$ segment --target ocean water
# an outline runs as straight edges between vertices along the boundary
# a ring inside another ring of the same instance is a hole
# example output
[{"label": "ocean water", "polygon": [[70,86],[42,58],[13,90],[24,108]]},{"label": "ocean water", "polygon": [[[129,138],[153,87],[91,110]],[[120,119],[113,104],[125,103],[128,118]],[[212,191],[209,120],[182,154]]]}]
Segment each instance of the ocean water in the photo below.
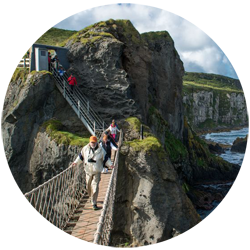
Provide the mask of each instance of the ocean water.
[{"label": "ocean water", "polygon": [[[208,211],[198,211],[202,220],[202,248],[249,248],[249,180],[247,168],[249,167],[249,154],[232,153],[230,149],[220,156],[229,162],[239,164],[246,173],[243,177],[230,183],[230,190],[225,196],[226,200],[219,202],[215,201],[213,204],[215,209]],[[249,132],[249,128],[245,128],[237,131],[207,134],[205,138],[219,143],[223,143],[232,145],[234,140],[238,137],[245,137]]]},{"label": "ocean water", "polygon": [[[244,138],[248,133],[248,128],[244,128],[239,130],[234,130],[227,132],[222,132],[206,134],[204,137],[206,140],[210,140],[215,142],[218,143],[229,145],[233,145],[234,140],[238,137],[240,138]],[[229,149],[227,149],[224,154],[220,154],[221,157],[227,161],[231,162],[232,163],[241,165],[243,161],[244,157],[244,154],[240,153],[233,152]]]},{"label": "ocean water", "polygon": [[244,129],[236,130],[232,130],[228,132],[222,132],[206,134],[205,137],[205,139],[213,141],[219,143],[223,144],[232,145],[234,141],[237,137],[244,138],[248,133],[248,128],[242,128]]}]

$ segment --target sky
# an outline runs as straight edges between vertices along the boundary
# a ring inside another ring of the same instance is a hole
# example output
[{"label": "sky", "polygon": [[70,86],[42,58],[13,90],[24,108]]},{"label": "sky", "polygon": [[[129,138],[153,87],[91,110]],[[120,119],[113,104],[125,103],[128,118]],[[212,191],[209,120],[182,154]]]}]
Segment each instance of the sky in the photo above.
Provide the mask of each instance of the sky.
[{"label": "sky", "polygon": [[183,18],[170,12],[157,8],[144,5],[134,4],[110,4],[82,11],[63,20],[53,27],[71,30],[80,30],[94,23],[111,19],[129,19],[137,30],[141,33],[152,31],[161,31],[165,30],[169,32],[175,43],[175,46],[184,64],[185,71],[190,72],[201,72],[218,74],[239,79],[233,67],[225,54],[209,36],[196,26]]}]

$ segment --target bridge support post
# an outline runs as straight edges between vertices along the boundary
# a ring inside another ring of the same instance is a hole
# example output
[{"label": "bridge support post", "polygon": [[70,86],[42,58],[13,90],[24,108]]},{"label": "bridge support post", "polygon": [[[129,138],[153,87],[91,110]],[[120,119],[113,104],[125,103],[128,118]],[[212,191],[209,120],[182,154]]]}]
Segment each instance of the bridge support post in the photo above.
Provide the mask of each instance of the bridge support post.
[{"label": "bridge support post", "polygon": [[66,97],[66,90],[65,81],[63,79],[63,85],[64,83],[63,88],[63,95],[65,99]]},{"label": "bridge support post", "polygon": [[78,100],[78,115],[79,119],[81,114],[80,113],[80,108],[81,108],[80,104],[80,100]]}]

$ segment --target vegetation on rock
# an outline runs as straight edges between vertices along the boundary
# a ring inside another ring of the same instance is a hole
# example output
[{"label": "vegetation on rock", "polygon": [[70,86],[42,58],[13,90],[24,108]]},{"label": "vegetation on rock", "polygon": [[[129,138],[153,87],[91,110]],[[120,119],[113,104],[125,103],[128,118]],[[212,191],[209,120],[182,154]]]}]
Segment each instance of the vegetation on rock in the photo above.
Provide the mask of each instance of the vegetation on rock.
[{"label": "vegetation on rock", "polygon": [[61,46],[59,45],[71,36],[77,32],[78,31],[73,31],[69,30],[54,28],[52,26],[52,28],[45,32],[35,43],[42,44],[50,45],[55,46]]},{"label": "vegetation on rock", "polygon": [[195,87],[204,87],[217,89],[229,91],[237,91],[242,92],[242,87],[239,80],[224,76],[220,75],[204,73],[186,72],[183,78],[184,83],[189,84],[190,84]]},{"label": "vegetation on rock", "polygon": [[12,76],[11,81],[11,82],[15,81],[20,80],[23,82],[25,82],[27,78],[29,73],[29,69],[27,68],[16,68]]},{"label": "vegetation on rock", "polygon": [[45,129],[46,133],[50,136],[52,140],[54,140],[59,144],[69,145],[80,146],[82,147],[88,144],[89,142],[89,135],[85,137],[80,136],[76,134],[74,134],[68,131],[65,131],[65,128],[61,122],[61,121],[53,119],[52,119],[43,123],[41,127],[44,129]]},{"label": "vegetation on rock", "polygon": [[[150,152],[156,152],[158,156],[162,160],[166,158],[166,153],[161,143],[158,138],[155,137],[150,131],[149,127],[143,125],[145,131],[143,134],[143,139],[135,138],[129,141],[125,141],[123,145],[128,145],[133,148],[134,151],[142,151],[146,152],[150,154]],[[138,138],[140,131],[141,125],[142,125],[139,119],[135,117],[130,117],[126,119],[126,121],[129,125],[129,127],[125,127],[127,131],[134,131]]]},{"label": "vegetation on rock", "polygon": [[168,41],[173,42],[173,40],[167,31],[159,31],[157,32],[146,32],[141,34],[142,38],[147,41],[159,40],[164,39]]}]

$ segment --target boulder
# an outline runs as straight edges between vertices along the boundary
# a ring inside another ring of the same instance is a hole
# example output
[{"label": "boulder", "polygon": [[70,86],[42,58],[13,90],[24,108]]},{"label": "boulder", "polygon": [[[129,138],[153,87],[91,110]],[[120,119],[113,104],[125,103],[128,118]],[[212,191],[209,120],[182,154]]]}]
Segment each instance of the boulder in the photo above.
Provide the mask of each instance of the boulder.
[{"label": "boulder", "polygon": [[209,142],[208,147],[211,153],[216,154],[221,154],[225,152],[225,151],[218,143],[212,144],[214,143],[210,143]]},{"label": "boulder", "polygon": [[232,146],[231,149],[232,152],[245,153],[247,142],[247,140],[248,136],[244,137],[246,138],[238,138],[234,141]]}]

